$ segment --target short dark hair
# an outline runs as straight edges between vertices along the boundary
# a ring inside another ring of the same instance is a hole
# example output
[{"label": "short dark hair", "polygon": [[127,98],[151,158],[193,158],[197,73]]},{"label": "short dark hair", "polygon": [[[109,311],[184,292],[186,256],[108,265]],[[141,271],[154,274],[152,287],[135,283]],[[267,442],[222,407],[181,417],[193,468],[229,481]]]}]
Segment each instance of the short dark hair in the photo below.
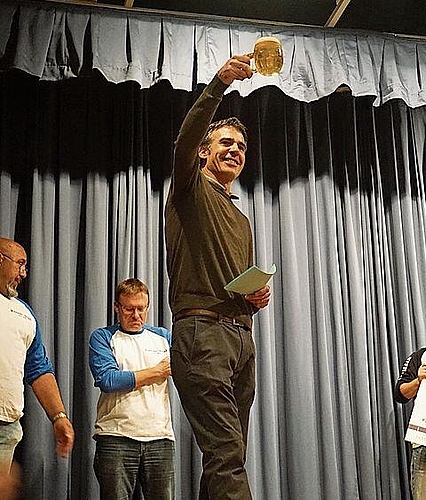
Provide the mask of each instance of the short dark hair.
[{"label": "short dark hair", "polygon": [[205,135],[200,144],[200,147],[207,146],[211,143],[211,137],[214,131],[224,127],[230,127],[234,128],[242,134],[245,142],[247,143],[248,138],[246,126],[236,117],[231,117],[224,119],[211,123],[208,128]]},{"label": "short dark hair", "polygon": [[115,300],[118,302],[120,295],[134,295],[138,293],[142,293],[147,295],[149,300],[149,290],[147,286],[140,280],[136,278],[129,278],[122,281],[117,285],[115,293]]}]

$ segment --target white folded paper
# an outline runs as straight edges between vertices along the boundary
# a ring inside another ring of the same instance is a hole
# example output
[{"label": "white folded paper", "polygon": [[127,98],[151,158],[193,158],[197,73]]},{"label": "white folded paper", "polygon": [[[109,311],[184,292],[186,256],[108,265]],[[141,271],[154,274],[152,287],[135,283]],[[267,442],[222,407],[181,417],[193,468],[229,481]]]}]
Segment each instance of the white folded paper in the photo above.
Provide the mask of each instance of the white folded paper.
[{"label": "white folded paper", "polygon": [[250,294],[260,289],[267,284],[272,277],[276,272],[276,267],[273,263],[269,271],[265,271],[254,265],[235,278],[226,285],[224,286],[225,290],[241,294]]}]

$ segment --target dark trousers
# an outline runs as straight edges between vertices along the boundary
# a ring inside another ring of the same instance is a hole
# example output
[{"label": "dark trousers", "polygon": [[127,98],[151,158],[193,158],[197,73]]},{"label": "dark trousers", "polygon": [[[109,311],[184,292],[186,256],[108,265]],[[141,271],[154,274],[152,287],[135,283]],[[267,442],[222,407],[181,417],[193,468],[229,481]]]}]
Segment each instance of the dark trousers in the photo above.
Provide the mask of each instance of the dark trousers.
[{"label": "dark trousers", "polygon": [[174,458],[175,446],[173,441],[164,439],[142,442],[126,437],[104,435],[96,437],[96,450],[94,460],[94,470],[100,486],[100,500],[131,500],[136,497],[140,499],[142,490],[145,500],[173,500],[175,487],[174,472]]},{"label": "dark trousers", "polygon": [[255,379],[255,350],[251,332],[247,329],[204,317],[198,316],[181,319],[173,326],[173,336],[171,352],[171,365],[173,379],[178,391],[182,405],[192,427],[198,444],[203,454],[203,470],[200,487],[199,500],[248,500],[252,499],[245,468],[246,449],[250,409],[254,399]]}]

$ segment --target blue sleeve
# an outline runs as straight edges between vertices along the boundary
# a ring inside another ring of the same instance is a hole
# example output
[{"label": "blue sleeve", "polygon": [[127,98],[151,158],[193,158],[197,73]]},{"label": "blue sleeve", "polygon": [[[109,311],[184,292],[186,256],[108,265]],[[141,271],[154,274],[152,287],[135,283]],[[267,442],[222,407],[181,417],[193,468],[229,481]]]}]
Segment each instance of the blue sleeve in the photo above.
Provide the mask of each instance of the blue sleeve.
[{"label": "blue sleeve", "polygon": [[89,364],[94,380],[94,385],[100,388],[101,391],[106,393],[119,392],[123,392],[133,390],[135,386],[135,374],[131,371],[121,371],[111,348],[111,339],[117,328],[112,328],[101,328],[92,332],[89,343]]},{"label": "blue sleeve", "polygon": [[46,349],[42,341],[41,332],[38,321],[33,311],[25,302],[21,301],[28,309],[35,320],[36,324],[35,336],[30,346],[27,351],[25,364],[24,367],[24,378],[25,382],[31,385],[37,378],[46,373],[54,373],[53,367],[47,355]]}]

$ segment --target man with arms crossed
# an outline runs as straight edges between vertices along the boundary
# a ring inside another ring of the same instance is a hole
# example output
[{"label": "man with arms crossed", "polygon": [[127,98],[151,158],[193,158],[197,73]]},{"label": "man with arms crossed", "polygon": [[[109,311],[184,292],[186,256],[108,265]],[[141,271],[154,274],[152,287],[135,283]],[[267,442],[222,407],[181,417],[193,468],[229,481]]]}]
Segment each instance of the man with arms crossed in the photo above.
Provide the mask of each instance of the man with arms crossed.
[{"label": "man with arms crossed", "polygon": [[74,430],[67,416],[51,363],[42,340],[38,321],[30,307],[17,297],[17,287],[27,275],[27,256],[23,247],[11,239],[0,237],[0,342],[1,346],[0,353],[0,499],[13,498],[13,489],[18,486],[16,477],[10,474],[12,462],[15,448],[23,436],[20,420],[23,414],[24,400],[24,381],[30,384],[36,396],[52,423],[56,442],[56,452],[62,457],[67,457],[73,447],[74,439]]},{"label": "man with arms crossed", "polygon": [[232,202],[231,185],[244,168],[247,145],[246,128],[234,117],[209,125],[227,87],[235,80],[243,80],[252,76],[249,55],[231,57],[221,68],[186,116],[175,145],[173,176],[165,213],[168,274],[170,279],[169,301],[173,315],[173,341],[171,353],[172,374],[185,412],[190,422],[203,456],[203,470],[200,487],[199,500],[250,500],[251,496],[245,466],[249,413],[254,398],[255,376],[255,351],[251,331],[253,314],[268,304],[271,293],[268,286],[250,295],[233,294],[223,289],[226,284],[253,264],[253,247],[252,234],[249,221]]},{"label": "man with arms crossed", "polygon": [[146,325],[149,308],[149,290],[140,279],[130,278],[117,284],[114,308],[118,318],[117,324],[95,330],[90,336],[89,364],[96,385],[101,391],[98,403],[94,437],[96,444],[94,468],[100,487],[100,500],[132,500],[135,491],[142,490],[145,500],[172,500],[174,496],[174,436],[172,427],[167,378],[170,374],[169,347],[171,339],[170,332],[163,328]]}]

